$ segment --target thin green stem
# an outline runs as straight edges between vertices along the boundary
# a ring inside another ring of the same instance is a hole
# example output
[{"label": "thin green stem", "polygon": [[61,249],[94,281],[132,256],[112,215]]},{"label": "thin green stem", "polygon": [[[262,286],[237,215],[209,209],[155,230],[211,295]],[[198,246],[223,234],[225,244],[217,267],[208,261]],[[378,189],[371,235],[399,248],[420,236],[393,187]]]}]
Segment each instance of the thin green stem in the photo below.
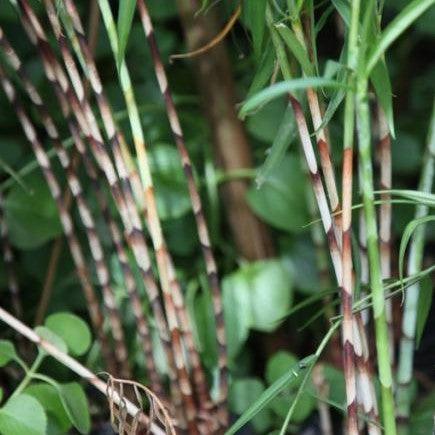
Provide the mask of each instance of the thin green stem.
[{"label": "thin green stem", "polygon": [[379,241],[377,226],[376,213],[374,201],[373,169],[372,164],[370,118],[368,99],[368,83],[364,75],[360,75],[357,80],[356,106],[358,127],[359,151],[363,201],[367,232],[367,243],[370,272],[370,282],[372,294],[379,376],[381,387],[383,421],[386,435],[393,435],[397,433],[396,429],[394,403],[392,385],[392,370],[390,358],[390,347],[385,310],[385,304],[380,262]]},{"label": "thin green stem", "polygon": [[18,396],[28,385],[30,383],[36,372],[39,368],[42,362],[46,355],[46,353],[44,352],[39,351],[36,358],[31,367],[27,370],[25,375],[23,379],[12,394],[11,398],[14,397]]}]

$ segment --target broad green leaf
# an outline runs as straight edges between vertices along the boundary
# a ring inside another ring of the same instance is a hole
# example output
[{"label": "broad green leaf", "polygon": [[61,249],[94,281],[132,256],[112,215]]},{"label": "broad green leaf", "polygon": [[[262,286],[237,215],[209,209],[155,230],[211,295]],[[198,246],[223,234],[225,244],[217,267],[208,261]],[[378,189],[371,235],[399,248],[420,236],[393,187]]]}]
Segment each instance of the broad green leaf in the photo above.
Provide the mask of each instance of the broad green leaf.
[{"label": "broad green leaf", "polygon": [[16,352],[14,344],[10,341],[6,340],[0,340],[0,367],[7,365],[10,361],[17,360],[15,359],[19,357],[18,356]]},{"label": "broad green leaf", "polygon": [[34,398],[26,394],[22,394],[11,398],[0,410],[0,433],[4,435],[45,435],[47,423],[47,419],[43,408],[39,402]]},{"label": "broad green leaf", "polygon": [[404,260],[406,249],[411,238],[414,232],[419,226],[431,221],[435,221],[435,215],[430,215],[428,216],[424,216],[420,218],[415,219],[408,224],[402,236],[399,252],[399,275],[402,280],[403,278],[403,268]]},{"label": "broad green leaf", "polygon": [[91,344],[91,334],[89,328],[85,322],[76,315],[66,312],[52,314],[45,320],[45,326],[52,331],[64,341],[73,355],[83,355],[89,348]]},{"label": "broad green leaf", "polygon": [[117,57],[118,68],[124,60],[125,53],[130,32],[136,6],[136,0],[119,0],[119,8],[117,25],[118,39],[118,59]]},{"label": "broad green leaf", "polygon": [[410,433],[413,435],[427,435],[430,430],[433,426],[433,412],[435,408],[435,392],[431,392],[423,398],[418,401],[413,408],[410,417]]},{"label": "broad green leaf", "polygon": [[44,179],[39,174],[34,174],[22,178],[31,191],[30,194],[23,190],[21,186],[16,184],[12,187],[5,201],[6,218],[9,229],[11,242],[16,246],[22,249],[32,249],[40,246],[61,233],[62,229],[58,215],[58,210]]},{"label": "broad green leaf", "polygon": [[292,108],[288,106],[283,115],[283,117],[278,129],[272,145],[268,152],[266,159],[258,171],[256,182],[257,187],[260,188],[267,179],[271,176],[273,177],[274,172],[281,162],[290,144],[296,136],[296,124]]},{"label": "broad green leaf", "polygon": [[246,0],[243,5],[243,11],[244,19],[247,24],[252,35],[253,41],[254,54],[257,59],[260,59],[266,24],[265,15],[267,0]]},{"label": "broad green leaf", "polygon": [[[60,351],[64,353],[68,353],[68,347],[64,340],[51,330],[48,328],[43,326],[39,326],[35,328],[35,331],[39,336],[53,345]],[[42,352],[46,352],[41,349],[40,350]]]},{"label": "broad green leaf", "polygon": [[63,406],[70,420],[74,426],[80,433],[85,434],[89,433],[91,424],[89,412],[89,405],[85,394],[80,384],[73,382],[74,383],[58,384],[57,387]]},{"label": "broad green leaf", "polygon": [[251,324],[251,309],[249,295],[249,290],[246,281],[241,275],[236,273],[224,278],[222,283],[224,315],[228,353],[230,359],[234,358],[238,353],[245,342],[249,334],[249,328]]},{"label": "broad green leaf", "polygon": [[319,77],[308,77],[306,78],[299,78],[285,81],[269,86],[255,95],[247,99],[242,106],[239,115],[242,119],[251,112],[274,99],[300,89],[313,88],[346,88],[346,84],[332,80]]},{"label": "broad green leaf", "polygon": [[285,351],[279,351],[267,360],[265,377],[267,382],[270,384],[272,384],[284,375],[289,369],[297,364],[297,359],[292,353]]},{"label": "broad green leaf", "polygon": [[293,383],[310,365],[315,357],[315,355],[311,355],[303,359],[289,369],[288,372],[276,381],[261,394],[257,399],[242,415],[227,431],[225,435],[230,435],[235,434],[248,422],[263,409],[285,388]]},{"label": "broad green leaf", "polygon": [[58,391],[54,386],[47,383],[34,383],[25,389],[25,394],[32,396],[41,404],[49,416],[52,416],[55,420],[59,429],[62,433],[66,433],[71,428],[71,422],[60,399]]},{"label": "broad green leaf", "polygon": [[242,268],[241,272],[245,278],[249,286],[249,294],[251,306],[251,328],[266,332],[270,332],[274,330],[282,320],[291,305],[293,296],[292,286],[293,282],[288,270],[287,271],[280,260],[267,260],[250,264]]},{"label": "broad green leaf", "polygon": [[151,169],[155,186],[157,205],[159,216],[162,220],[175,219],[185,215],[191,209],[191,205],[186,182],[182,167],[177,150],[172,146],[164,144],[158,144],[152,147],[150,155],[150,161]]},{"label": "broad green leaf", "polygon": [[427,322],[432,303],[433,295],[432,279],[428,276],[426,276],[419,282],[419,295],[417,312],[416,333],[416,348],[418,348]]},{"label": "broad green leaf", "polygon": [[303,73],[308,76],[313,76],[314,70],[312,63],[307,54],[306,50],[299,41],[293,31],[284,24],[281,23],[275,26],[275,27],[283,40],[285,44],[297,60],[301,66]]},{"label": "broad green leaf", "polygon": [[[230,408],[235,414],[240,415],[248,409],[252,404],[264,391],[265,387],[262,381],[256,378],[247,378],[243,379],[237,379],[232,382],[229,394],[229,402]],[[271,419],[271,414],[269,409],[265,408],[257,415],[252,420],[252,424],[259,433],[264,433],[270,426],[272,422]]]},{"label": "broad green leaf", "polygon": [[329,364],[322,364],[323,374],[328,387],[329,394],[328,395],[329,400],[336,403],[343,404],[345,403],[346,395],[345,387],[344,378],[343,372],[339,370],[335,367]]},{"label": "broad green leaf", "polygon": [[274,169],[264,181],[260,188],[251,187],[247,194],[248,202],[258,216],[268,223],[280,229],[294,233],[298,233],[307,230],[303,227],[309,220],[309,215],[307,210],[305,184],[307,179],[301,167],[299,159],[293,155],[285,155],[276,165]]},{"label": "broad green leaf", "polygon": [[435,4],[435,0],[413,0],[389,23],[382,33],[378,41],[372,49],[367,62],[366,71],[367,76],[372,70],[376,64],[390,46],[408,27],[430,7]]}]

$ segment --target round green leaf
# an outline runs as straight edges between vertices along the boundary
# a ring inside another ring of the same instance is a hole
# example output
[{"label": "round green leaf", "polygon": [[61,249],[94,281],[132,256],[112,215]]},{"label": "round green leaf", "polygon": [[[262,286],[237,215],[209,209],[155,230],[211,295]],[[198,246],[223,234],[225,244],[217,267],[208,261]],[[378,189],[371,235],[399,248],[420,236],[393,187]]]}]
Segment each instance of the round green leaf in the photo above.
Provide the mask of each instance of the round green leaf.
[{"label": "round green leaf", "polygon": [[0,367],[2,367],[6,365],[12,360],[16,359],[17,358],[17,354],[13,343],[7,340],[0,340]]},{"label": "round green leaf", "polygon": [[300,232],[306,230],[304,227],[310,220],[307,210],[306,203],[306,177],[301,168],[299,159],[295,156],[291,155],[286,155],[264,181],[260,188],[252,187],[248,192],[248,201],[255,213],[268,223],[280,229],[292,232]]},{"label": "round green leaf", "polygon": [[71,422],[78,431],[83,434],[89,433],[91,424],[90,419],[88,401],[81,385],[77,383],[69,383],[67,384],[58,384],[57,388],[64,408]]},{"label": "round green leaf", "polygon": [[61,433],[66,433],[71,426],[71,422],[60,399],[57,389],[52,385],[45,383],[35,383],[25,388],[25,393],[35,398],[45,409],[49,417],[53,417],[56,422],[56,425]]},{"label": "round green leaf", "polygon": [[[57,349],[64,353],[68,353],[68,348],[66,344],[62,338],[61,338],[51,330],[43,326],[39,326],[35,328],[35,331],[40,337],[54,345]],[[43,350],[40,351],[44,352]]]},{"label": "round green leaf", "polygon": [[0,409],[0,433],[4,435],[45,435],[46,432],[47,420],[43,407],[41,405],[35,398],[25,394],[20,395],[12,398]]},{"label": "round green leaf", "polygon": [[33,174],[22,179],[31,190],[30,193],[24,190],[20,185],[16,184],[12,187],[10,192],[5,201],[6,218],[9,228],[11,242],[16,246],[22,249],[33,249],[43,244],[61,233],[62,229],[58,215],[58,211],[56,205],[42,176],[37,174]]},{"label": "round green leaf", "polygon": [[89,328],[85,322],[77,316],[67,312],[63,312],[50,315],[45,322],[46,327],[48,328],[64,340],[73,355],[82,355],[89,349],[91,342],[91,334]]}]

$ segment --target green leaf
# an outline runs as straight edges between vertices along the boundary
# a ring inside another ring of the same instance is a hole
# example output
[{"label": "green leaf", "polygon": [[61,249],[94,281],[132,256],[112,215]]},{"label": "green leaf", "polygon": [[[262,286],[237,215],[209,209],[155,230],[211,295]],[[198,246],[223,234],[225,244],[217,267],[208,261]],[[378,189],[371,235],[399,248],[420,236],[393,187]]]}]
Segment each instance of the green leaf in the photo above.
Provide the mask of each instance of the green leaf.
[{"label": "green leaf", "polygon": [[234,434],[270,403],[282,390],[293,383],[309,366],[315,356],[311,355],[303,359],[289,369],[288,372],[276,381],[261,394],[257,399],[227,431],[225,435],[230,435]]},{"label": "green leaf", "polygon": [[247,97],[249,97],[261,90],[264,87],[271,77],[274,69],[274,65],[275,57],[274,50],[271,49],[269,42],[261,57],[260,62],[256,70],[254,77],[247,93]]},{"label": "green leaf", "polygon": [[428,428],[432,428],[433,424],[433,412],[435,408],[435,392],[431,392],[426,396],[418,401],[416,405],[412,408],[410,423],[410,433],[413,435],[428,435]]},{"label": "green leaf", "polygon": [[405,254],[407,246],[412,235],[417,228],[421,225],[431,221],[435,221],[435,215],[431,215],[429,216],[425,216],[413,220],[408,224],[403,233],[400,245],[399,254],[399,275],[400,279],[403,279],[403,267]]},{"label": "green leaf", "polygon": [[306,78],[300,78],[283,81],[268,87],[246,100],[241,109],[238,115],[243,119],[251,112],[266,104],[272,100],[281,96],[301,89],[325,87],[326,88],[347,88],[346,84],[329,79],[318,77],[308,77]]},{"label": "green leaf", "polygon": [[329,388],[328,398],[333,402],[342,404],[345,403],[346,395],[345,387],[344,378],[343,372],[339,370],[332,365],[323,363],[322,366],[324,376]]},{"label": "green leaf", "polygon": [[348,0],[332,0],[332,2],[335,7],[345,23],[348,28],[350,22],[351,12],[350,5]]},{"label": "green leaf", "polygon": [[258,171],[256,179],[256,184],[259,189],[267,179],[272,176],[281,162],[290,144],[296,136],[296,124],[292,108],[291,108],[290,104],[285,111],[272,145],[268,152],[266,159]]},{"label": "green leaf", "polygon": [[262,46],[263,42],[266,23],[265,16],[267,0],[246,0],[243,5],[243,9],[244,19],[247,24],[252,35],[253,41],[254,54],[257,59],[259,59],[261,55]]},{"label": "green leaf", "polygon": [[302,170],[299,159],[293,155],[285,155],[276,165],[274,169],[264,181],[260,188],[253,187],[248,191],[247,198],[250,205],[256,214],[262,218],[263,220],[277,228],[294,233],[299,233],[306,230],[305,225],[309,220],[309,214],[307,210],[305,184],[307,179]]},{"label": "green leaf", "polygon": [[52,331],[58,336],[63,339],[71,353],[74,355],[83,355],[89,348],[91,344],[91,334],[89,328],[85,322],[76,315],[66,312],[52,314],[48,317],[45,322],[46,327]]},{"label": "green leaf", "polygon": [[370,77],[371,81],[380,104],[384,112],[391,135],[394,139],[395,135],[394,118],[392,96],[393,96],[390,78],[385,60],[381,59],[375,66],[371,72]]},{"label": "green leaf", "polygon": [[[46,327],[42,326],[37,326],[39,327],[34,328],[35,331],[39,336],[53,345],[60,351],[64,353],[68,353],[68,348],[64,340],[52,331]],[[46,352],[41,349],[40,347],[40,349],[41,352]]]},{"label": "green leaf", "polygon": [[119,68],[124,59],[125,53],[130,32],[135,11],[136,5],[136,0],[119,0],[119,8],[117,25],[118,39],[118,51],[117,62]]},{"label": "green leaf", "polygon": [[266,332],[270,332],[274,330],[282,320],[286,313],[290,308],[292,301],[293,294],[292,287],[293,282],[288,270],[285,268],[280,260],[266,260],[250,264],[242,268],[241,272],[245,278],[249,286],[249,293],[251,305],[251,328]]},{"label": "green leaf", "polygon": [[11,398],[0,410],[0,433],[4,435],[45,435],[47,423],[47,419],[43,408],[39,402],[34,398],[26,394],[22,394]]},{"label": "green leaf", "polygon": [[186,181],[177,150],[172,146],[164,144],[157,144],[151,149],[150,158],[150,165],[155,186],[157,205],[159,216],[162,220],[175,219],[181,217],[190,211],[191,207]]},{"label": "green leaf", "polygon": [[303,73],[308,76],[313,76],[314,70],[311,60],[309,58],[305,48],[299,41],[293,31],[284,24],[281,23],[275,26],[275,27],[288,48],[295,57],[301,66]]},{"label": "green leaf", "polygon": [[414,0],[406,6],[387,26],[382,33],[378,41],[372,49],[367,62],[366,71],[368,76],[373,68],[389,47],[407,28],[430,7],[435,4],[435,0]]},{"label": "green leaf", "polygon": [[61,402],[57,389],[52,385],[45,383],[34,383],[25,389],[25,394],[32,396],[43,406],[49,416],[52,416],[55,420],[59,429],[62,433],[66,433],[71,428],[71,422]]},{"label": "green leaf", "polygon": [[416,331],[416,348],[418,348],[427,322],[432,303],[433,295],[432,281],[429,276],[425,276],[419,283],[419,295],[417,312]]},{"label": "green leaf", "polygon": [[40,246],[49,240],[61,234],[62,230],[56,205],[49,191],[45,181],[39,174],[33,174],[24,178],[24,181],[31,191],[30,195],[17,184],[12,187],[5,201],[6,218],[9,229],[11,242],[20,249],[33,249]]},{"label": "green leaf", "polygon": [[391,189],[393,190],[388,190],[384,191],[398,196],[403,197],[407,199],[410,199],[420,204],[430,206],[428,207],[435,208],[435,194],[428,192],[412,190],[398,189]]},{"label": "green leaf", "polygon": [[58,384],[57,388],[64,408],[70,420],[74,426],[80,433],[85,434],[89,433],[91,423],[90,419],[88,402],[85,394],[80,384],[73,382],[74,383]]},{"label": "green leaf", "polygon": [[243,277],[236,273],[229,276],[225,277],[222,283],[224,315],[228,353],[229,358],[232,359],[236,356],[245,342],[249,334],[249,328],[251,324],[251,311],[249,295],[249,290]]},{"label": "green leaf", "polygon": [[[262,381],[256,378],[248,378],[244,379],[237,379],[232,382],[229,394],[229,402],[230,408],[235,414],[240,415],[248,409],[252,405],[256,398],[260,396],[264,391],[265,387]],[[271,423],[271,414],[269,409],[265,408],[257,415],[252,420],[252,424],[258,433],[262,433],[270,427]]]},{"label": "green leaf", "polygon": [[6,340],[0,340],[0,367],[4,367],[6,365],[11,361],[15,360],[19,357],[18,356],[16,352],[14,344],[10,341]]}]

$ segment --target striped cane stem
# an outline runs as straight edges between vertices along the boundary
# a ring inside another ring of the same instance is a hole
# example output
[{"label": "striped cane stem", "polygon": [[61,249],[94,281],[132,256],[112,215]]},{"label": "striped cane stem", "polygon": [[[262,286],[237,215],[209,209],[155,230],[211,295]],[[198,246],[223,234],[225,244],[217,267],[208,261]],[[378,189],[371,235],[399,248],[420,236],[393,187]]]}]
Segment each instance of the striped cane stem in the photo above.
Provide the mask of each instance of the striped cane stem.
[{"label": "striped cane stem", "polygon": [[[142,227],[135,203],[128,177],[128,171],[126,167],[120,145],[119,134],[116,128],[110,106],[106,97],[94,62],[87,44],[79,16],[72,1],[66,1],[65,6],[71,22],[80,47],[81,53],[86,64],[90,82],[96,98],[103,120],[103,124],[114,154],[116,167],[119,175],[129,213],[134,227],[142,234]],[[172,293],[162,286],[164,300],[175,361],[181,391],[186,408],[187,421],[192,434],[197,432],[195,423],[196,409],[192,394],[189,378],[185,364],[181,340],[181,336]],[[74,65],[74,61],[65,44],[62,48],[62,53],[69,70],[73,84],[79,81],[80,77],[70,66]],[[150,259],[145,241],[142,235],[143,243],[142,255],[147,255],[143,259],[147,264],[142,263],[148,271],[148,276],[152,274]],[[50,19],[52,23],[56,38],[61,42],[62,36],[59,24],[49,12]],[[155,305],[158,295],[156,282],[150,302]],[[45,0],[47,10],[54,9],[53,3],[49,0]],[[162,281],[169,280],[165,270],[161,277]],[[91,113],[90,108],[87,113]]]},{"label": "striped cane stem", "polygon": [[[411,286],[407,289],[401,328],[402,332],[399,354],[397,376],[397,388],[396,397],[398,424],[399,434],[404,435],[409,434],[409,423],[412,395],[412,380],[416,327],[419,292],[420,288],[418,283]],[[434,101],[429,130],[427,145],[423,161],[423,166],[419,186],[419,191],[428,193],[432,191],[435,169],[435,99]],[[424,248],[424,226],[422,225],[416,229],[411,241],[408,259],[407,272],[408,276],[418,273],[422,268]],[[425,205],[417,205],[415,212],[415,218],[418,219],[427,215],[429,210]]]},{"label": "striped cane stem", "polygon": [[[115,371],[112,362],[113,356],[110,350],[108,339],[103,329],[103,317],[100,310],[98,300],[93,289],[81,248],[74,230],[73,223],[68,212],[65,208],[62,200],[60,187],[51,169],[50,163],[31,123],[18,99],[14,89],[11,83],[7,78],[4,69],[0,65],[0,77],[2,86],[9,100],[14,107],[27,139],[29,140],[50,190],[58,208],[61,222],[76,268],[77,273],[85,295],[90,316],[92,322],[101,346],[104,359],[108,368]],[[3,37],[3,32],[0,28],[0,37]]]},{"label": "striped cane stem", "polygon": [[144,30],[149,45],[157,79],[165,104],[169,121],[187,179],[189,192],[206,267],[209,284],[212,292],[214,312],[216,323],[218,347],[219,351],[219,363],[220,381],[218,405],[218,417],[220,424],[225,428],[228,424],[228,413],[226,404],[228,392],[228,374],[224,319],[220,288],[217,270],[205,217],[199,193],[194,180],[192,164],[186,146],[178,115],[169,86],[168,80],[155,37],[154,30],[146,3],[142,0],[137,0],[137,6]]},{"label": "striped cane stem", "polygon": [[[145,140],[129,72],[125,60],[122,60],[118,70],[119,80],[126,104],[138,161],[139,170],[145,193],[145,201],[147,212],[147,222],[157,257],[159,270],[168,269],[170,273],[169,277],[176,304],[177,313],[182,329],[183,337],[186,343],[192,369],[194,382],[200,407],[206,407],[210,400],[207,384],[198,353],[194,341],[192,331],[185,307],[179,283],[175,273],[172,259],[166,244],[157,210],[154,190]],[[118,41],[116,27],[108,0],[99,0],[100,8],[115,59],[118,55]]]},{"label": "striped cane stem", "polygon": [[[377,113],[379,136],[379,140],[377,146],[380,170],[380,179],[379,186],[381,190],[391,190],[392,186],[392,168],[391,139],[385,114],[379,103],[377,105]],[[392,212],[391,195],[385,191],[381,195],[382,202],[379,209],[379,229],[380,249],[382,276],[383,280],[391,278],[391,234]],[[390,356],[393,366],[395,361],[394,348],[394,333],[392,303],[392,299],[385,299],[386,318],[388,325],[390,342],[393,346],[390,346]]]},{"label": "striped cane stem", "polygon": [[375,328],[379,377],[381,385],[383,420],[386,435],[396,435],[396,430],[392,384],[392,371],[390,358],[388,330],[386,319],[379,249],[375,206],[374,205],[373,172],[371,156],[370,120],[367,91],[367,81],[365,77],[357,77],[356,102],[356,107],[358,131],[360,164],[361,173],[363,202],[367,234],[368,255],[370,266],[370,282],[372,294]]}]

